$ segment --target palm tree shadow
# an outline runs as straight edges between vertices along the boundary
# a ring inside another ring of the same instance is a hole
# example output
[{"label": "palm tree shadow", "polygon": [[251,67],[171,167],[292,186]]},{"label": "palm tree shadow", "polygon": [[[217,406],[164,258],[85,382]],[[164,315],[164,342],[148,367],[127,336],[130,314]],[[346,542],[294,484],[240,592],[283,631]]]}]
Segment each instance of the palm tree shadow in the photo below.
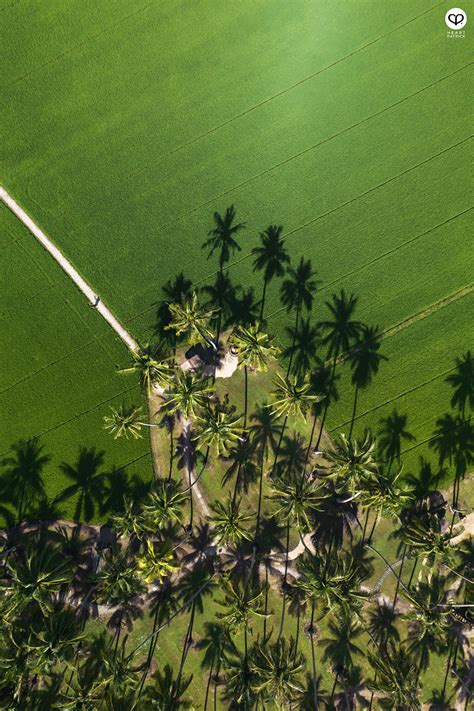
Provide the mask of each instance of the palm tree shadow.
[{"label": "palm tree shadow", "polygon": [[0,494],[3,502],[11,504],[17,511],[17,521],[21,522],[34,503],[46,497],[43,475],[43,470],[45,466],[52,458],[44,453],[44,447],[39,442],[38,438],[32,438],[27,440],[21,440],[11,446],[13,454],[3,459],[1,463],[6,469],[0,482]]},{"label": "palm tree shadow", "polygon": [[100,471],[104,460],[104,452],[91,448],[80,447],[78,457],[74,465],[62,463],[59,468],[73,483],[60,494],[57,501],[61,501],[76,497],[74,520],[78,522],[82,520],[90,521],[94,516],[98,506],[99,510],[103,500],[104,488],[104,474]]},{"label": "palm tree shadow", "polygon": [[99,502],[99,508],[101,515],[108,514],[112,515],[124,513],[125,507],[125,498],[131,498],[131,488],[129,479],[124,469],[114,465],[111,470],[104,473],[104,480],[102,496]]}]

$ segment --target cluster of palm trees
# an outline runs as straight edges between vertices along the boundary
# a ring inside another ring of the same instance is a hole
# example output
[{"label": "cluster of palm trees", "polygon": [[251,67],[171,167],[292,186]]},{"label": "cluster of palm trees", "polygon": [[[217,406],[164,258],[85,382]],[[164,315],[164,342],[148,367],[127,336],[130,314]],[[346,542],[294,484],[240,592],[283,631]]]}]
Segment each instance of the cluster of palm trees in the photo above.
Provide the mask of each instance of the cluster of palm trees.
[{"label": "cluster of palm trees", "polygon": [[[82,514],[90,520],[90,502],[76,483],[76,524],[17,526],[5,532],[0,583],[0,610],[4,621],[0,644],[0,709],[162,709],[198,708],[261,709],[420,709],[422,676],[434,658],[442,655],[443,682],[432,701],[447,709],[455,695],[468,709],[471,697],[467,657],[474,568],[470,540],[453,545],[462,513],[460,486],[473,458],[473,431],[469,413],[474,403],[474,369],[470,352],[458,360],[447,380],[453,388],[452,412],[439,419],[430,445],[438,454],[441,469],[448,462],[454,465],[455,479],[451,504],[437,490],[442,476],[423,461],[420,475],[401,471],[402,445],[411,440],[406,417],[395,410],[382,421],[382,433],[354,435],[358,401],[380,368],[382,332],[356,319],[357,298],[342,291],[326,303],[328,318],[310,321],[318,282],[309,259],[292,266],[280,225],[262,231],[252,266],[264,276],[261,298],[232,286],[226,266],[240,246],[236,238],[246,225],[236,222],[233,205],[222,216],[215,212],[214,225],[203,247],[219,254],[216,281],[197,292],[182,274],[164,287],[165,300],[158,310],[159,347],[142,346],[125,372],[137,373],[146,396],[160,396],[161,412],[170,436],[171,456],[166,476],[156,478],[142,501],[126,498],[111,517],[109,541],[80,523]],[[331,440],[325,429],[329,409],[338,396],[339,368],[348,363],[355,392],[349,432]],[[289,345],[281,351],[266,330],[265,307],[269,284],[281,278],[281,301],[295,321],[287,330]],[[216,391],[215,369],[227,348],[234,354],[243,373],[243,412]],[[104,426],[116,437],[142,437],[142,427],[160,427],[134,405],[123,405],[104,416]],[[203,472],[214,473],[223,470],[222,494],[196,522],[193,500]],[[201,702],[191,700],[190,656],[200,651],[206,678]],[[255,404],[252,380],[271,369],[274,387],[265,402]],[[389,522],[397,560],[389,560],[377,544],[377,525]],[[200,345],[204,366],[197,369],[180,366],[185,348]],[[174,640],[180,655],[174,667],[158,653],[164,635]],[[137,640],[132,637],[135,619],[150,616],[149,634]],[[88,622],[98,613],[107,618],[110,630],[92,631]],[[175,449],[181,450],[187,476],[176,480]],[[186,619],[184,639],[172,638],[175,618]],[[17,483],[21,522],[28,492]],[[213,617],[205,612],[206,600],[214,599],[219,609]],[[375,560],[383,564],[383,576],[374,583]],[[387,576],[394,589],[388,597],[380,591]],[[203,633],[196,635],[196,622],[205,614]],[[63,470],[74,480],[76,470]]]}]

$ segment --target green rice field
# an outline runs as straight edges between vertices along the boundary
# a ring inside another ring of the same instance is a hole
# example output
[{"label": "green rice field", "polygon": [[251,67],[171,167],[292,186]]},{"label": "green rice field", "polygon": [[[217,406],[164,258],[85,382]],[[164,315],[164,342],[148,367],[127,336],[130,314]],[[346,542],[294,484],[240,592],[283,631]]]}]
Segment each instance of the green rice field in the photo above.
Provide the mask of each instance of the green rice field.
[{"label": "green rice field", "polygon": [[[2,131],[0,182],[56,243],[134,336],[143,342],[150,340],[162,285],[182,269],[196,286],[210,281],[217,267],[200,247],[212,223],[212,213],[234,203],[247,229],[239,234],[242,250],[230,268],[233,281],[261,289],[261,277],[252,273],[250,251],[267,224],[282,224],[293,261],[310,257],[322,283],[312,318],[326,318],[325,300],[342,287],[359,295],[358,318],[388,331],[381,350],[388,357],[371,387],[360,394],[356,433],[396,409],[408,415],[408,428],[417,438],[406,458],[410,467],[425,453],[435,419],[449,409],[449,387],[443,382],[455,359],[472,346],[473,260],[468,168],[471,157],[468,78],[472,53],[472,26],[467,25],[465,39],[448,39],[443,15],[451,4],[416,0],[346,0],[342,5],[314,0],[241,0],[234,2],[168,0],[96,2],[0,0],[1,123]],[[115,373],[128,361],[125,348],[28,232],[3,205],[0,211],[0,334],[0,451],[4,457],[13,442],[37,434],[53,458],[46,468],[48,495],[56,495],[66,484],[58,464],[75,462],[80,446],[105,450],[104,470],[121,467],[140,477],[150,476],[151,466],[146,442],[113,442],[102,429],[102,417],[112,402],[140,400],[136,383]],[[341,400],[328,414],[330,432],[346,428],[353,404],[347,368],[342,367]],[[267,306],[269,329],[282,339],[290,317],[281,309],[277,279],[270,285]],[[64,513],[74,510],[70,499]]]}]

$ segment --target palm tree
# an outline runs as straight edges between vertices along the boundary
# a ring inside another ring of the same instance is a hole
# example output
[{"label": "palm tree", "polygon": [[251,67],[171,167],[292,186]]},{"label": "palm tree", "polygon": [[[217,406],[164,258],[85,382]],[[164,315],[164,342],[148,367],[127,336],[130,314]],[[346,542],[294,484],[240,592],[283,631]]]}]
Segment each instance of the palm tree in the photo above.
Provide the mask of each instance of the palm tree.
[{"label": "palm tree", "polygon": [[304,660],[300,653],[295,652],[295,643],[292,637],[288,642],[284,637],[272,644],[267,639],[256,642],[251,658],[251,668],[255,678],[253,684],[254,691],[264,704],[272,703],[282,707],[298,702],[304,692],[304,687],[301,675],[304,668]]},{"label": "palm tree", "polygon": [[131,352],[132,362],[130,366],[119,371],[122,374],[127,374],[133,372],[138,374],[141,386],[148,396],[150,395],[154,384],[162,388],[167,387],[171,381],[172,373],[170,366],[167,360],[157,360],[158,349],[147,344],[135,352]]},{"label": "palm tree", "polygon": [[362,650],[354,641],[363,631],[361,623],[358,618],[354,618],[344,613],[342,616],[338,616],[337,620],[329,620],[328,629],[332,636],[320,640],[321,647],[324,647],[324,653],[322,657],[322,662],[331,661],[335,671],[335,677],[330,697],[330,701],[332,702],[340,675],[350,671],[353,665],[353,656],[362,654]]},{"label": "palm tree", "polygon": [[235,654],[236,650],[235,646],[231,639],[229,627],[219,622],[204,622],[204,635],[196,645],[197,649],[205,651],[201,663],[201,668],[209,670],[209,674],[204,703],[204,711],[207,710],[210,686],[211,681],[214,679],[214,706],[216,709],[217,701],[217,689],[221,667],[226,661],[231,654]]},{"label": "palm tree", "polygon": [[224,216],[221,216],[218,212],[214,212],[213,216],[215,227],[208,232],[209,238],[202,245],[202,249],[209,249],[208,259],[212,256],[217,249],[219,252],[219,269],[222,273],[225,264],[229,262],[232,254],[236,251],[242,251],[234,236],[245,227],[245,223],[241,223],[233,224],[236,213],[234,206],[232,205],[227,208]]},{"label": "palm tree", "polygon": [[356,439],[350,440],[342,432],[334,442],[332,449],[325,454],[330,465],[324,469],[325,475],[333,481],[336,491],[340,493],[348,491],[352,499],[361,495],[368,484],[377,472],[377,465],[373,458],[375,443],[370,431],[366,430],[362,441]]},{"label": "palm tree", "polygon": [[419,689],[417,667],[403,648],[389,644],[386,651],[378,650],[377,654],[369,653],[368,659],[375,673],[374,677],[368,684],[369,688],[383,695],[378,701],[380,709],[399,711],[418,711],[422,708],[418,698]]},{"label": "palm tree", "polygon": [[61,471],[70,479],[74,482],[61,493],[59,500],[63,500],[77,495],[74,518],[76,522],[83,520],[89,521],[94,517],[95,509],[95,502],[101,502],[104,481],[102,472],[100,471],[104,458],[104,452],[97,452],[94,448],[88,449],[81,446],[76,464],[70,465],[64,462],[60,466]]},{"label": "palm tree", "polygon": [[165,664],[162,670],[158,669],[152,676],[152,683],[147,686],[145,691],[143,703],[138,707],[144,711],[177,711],[181,709],[189,709],[193,708],[192,700],[183,698],[194,676],[175,678],[173,670],[169,664]]},{"label": "palm tree", "polygon": [[278,350],[272,343],[272,339],[266,334],[260,331],[260,324],[258,323],[247,328],[241,327],[235,328],[229,340],[230,344],[238,354],[239,366],[244,368],[245,381],[244,400],[244,429],[246,428],[247,420],[248,398],[248,368],[262,372],[266,372],[270,361],[275,359]]},{"label": "palm tree", "polygon": [[288,419],[288,417],[294,417],[298,416],[304,420],[308,411],[321,397],[312,393],[310,381],[306,378],[298,378],[294,376],[285,379],[278,372],[273,381],[275,388],[272,394],[274,398],[273,402],[269,405],[271,413],[278,417],[284,417],[283,423],[272,469],[274,472],[278,459],[279,451]]},{"label": "palm tree", "polygon": [[321,328],[318,324],[314,326],[310,324],[310,319],[309,317],[300,321],[297,328],[287,326],[286,331],[291,341],[291,345],[284,350],[283,356],[290,359],[293,363],[293,374],[299,375],[310,371],[316,359],[316,355],[318,347],[321,341]]},{"label": "palm tree", "polygon": [[129,436],[135,439],[141,438],[141,427],[158,427],[159,425],[150,423],[143,421],[142,408],[132,405],[128,406],[123,403],[117,409],[112,407],[110,409],[112,414],[104,416],[104,428],[112,434],[115,439],[122,437],[129,438]]},{"label": "palm tree", "polygon": [[269,450],[275,452],[277,445],[277,436],[280,431],[276,418],[265,403],[262,407],[258,406],[255,412],[251,415],[250,419],[253,424],[250,425],[249,432],[252,444],[258,451],[260,467],[259,488],[259,493],[256,522],[255,540],[257,540],[259,532],[261,513],[261,507],[263,491],[263,479],[265,462],[269,454]]},{"label": "palm tree", "polygon": [[145,529],[154,532],[158,529],[162,529],[168,526],[182,523],[183,507],[186,500],[186,495],[181,489],[181,484],[173,480],[159,480],[154,482],[153,489],[142,507],[143,524]]},{"label": "palm tree", "polygon": [[455,359],[456,365],[455,372],[448,375],[445,380],[451,385],[454,390],[451,400],[451,406],[459,410],[463,420],[465,416],[466,403],[471,410],[474,410],[474,360],[469,350],[462,357]]},{"label": "palm tree", "polygon": [[275,277],[283,277],[285,270],[285,265],[290,263],[290,259],[284,245],[286,241],[280,236],[283,230],[283,226],[270,225],[266,230],[260,233],[260,245],[252,249],[252,253],[255,257],[253,264],[253,271],[263,272],[263,278],[264,280],[260,314],[260,322],[263,318],[267,286]]},{"label": "palm tree", "polygon": [[26,550],[23,556],[11,555],[7,558],[6,565],[8,576],[7,581],[0,581],[0,589],[3,589],[3,598],[1,602],[1,610],[3,619],[8,621],[15,615],[20,615],[27,607],[37,605],[45,616],[54,609],[54,596],[60,592],[67,589],[72,579],[72,572],[69,561],[58,551],[40,540],[37,544],[31,544],[31,549]]},{"label": "palm tree", "polygon": [[252,536],[249,530],[245,528],[245,523],[253,520],[253,514],[246,514],[240,511],[241,501],[236,499],[229,493],[225,502],[217,501],[210,505],[214,514],[207,518],[213,527],[215,536],[218,544],[237,546],[244,540],[251,540]]},{"label": "palm tree", "polygon": [[382,334],[378,326],[372,327],[362,325],[360,338],[357,344],[350,352],[348,358],[352,372],[352,383],[355,388],[353,408],[349,437],[351,439],[356,413],[359,390],[368,387],[372,381],[374,376],[378,372],[381,361],[388,358],[378,352],[381,344]]},{"label": "palm tree", "polygon": [[280,640],[283,630],[286,606],[288,562],[290,535],[290,527],[295,527],[304,544],[303,537],[311,528],[311,515],[315,512],[321,510],[327,497],[327,493],[320,484],[297,475],[286,479],[278,479],[272,485],[273,493],[269,498],[276,504],[275,517],[286,526],[285,566],[284,570],[282,612],[278,639]]},{"label": "palm tree", "polygon": [[396,458],[400,463],[401,448],[402,442],[407,442],[414,441],[415,437],[406,429],[407,421],[407,415],[400,415],[395,408],[392,413],[385,418],[380,419],[381,429],[378,439],[378,444],[381,454],[385,456],[389,463],[390,468]]},{"label": "palm tree", "polygon": [[268,616],[264,609],[263,599],[264,595],[264,589],[257,589],[247,583],[240,585],[227,578],[223,584],[224,596],[224,600],[217,600],[218,604],[225,608],[226,612],[217,612],[218,619],[222,620],[230,633],[240,632],[243,628],[244,634],[244,654],[246,659],[248,656],[248,633],[252,632],[251,625],[252,618],[263,619]]},{"label": "palm tree", "polygon": [[175,276],[173,280],[168,280],[162,287],[162,291],[164,295],[164,300],[159,303],[156,315],[156,320],[155,331],[159,337],[167,341],[172,348],[174,356],[176,355],[177,338],[174,332],[167,330],[172,316],[169,307],[170,303],[182,303],[191,297],[193,289],[191,280],[187,279],[183,272],[181,272]]},{"label": "palm tree", "polygon": [[367,515],[364,530],[364,535],[369,511],[374,511],[376,515],[368,541],[370,543],[376,526],[382,517],[400,520],[400,513],[405,509],[410,506],[413,501],[413,494],[411,489],[405,484],[396,484],[402,472],[401,468],[397,474],[393,475],[388,469],[386,473],[382,468],[376,468],[375,471],[371,471],[370,476],[365,479],[362,494],[361,504],[367,509]]},{"label": "palm tree", "polygon": [[247,657],[238,653],[226,659],[225,690],[223,696],[225,700],[229,701],[229,708],[233,711],[253,711],[257,702],[257,695],[254,689],[254,683],[256,680],[256,675],[250,667]]},{"label": "palm tree", "polygon": [[13,455],[3,459],[2,464],[8,467],[3,484],[4,494],[16,504],[18,515],[18,522],[22,521],[26,502],[33,502],[37,497],[45,496],[45,492],[42,474],[43,469],[50,460],[50,456],[43,453],[44,448],[36,437],[28,440],[22,440],[12,446]]},{"label": "palm tree", "polygon": [[135,502],[128,498],[124,498],[124,502],[123,511],[112,515],[112,526],[117,531],[118,535],[131,538],[140,541],[143,537],[145,533],[145,522],[141,511],[138,511]]},{"label": "palm tree", "polygon": [[137,567],[140,575],[142,576],[146,583],[152,583],[156,581],[161,583],[179,568],[175,563],[172,549],[169,542],[165,542],[155,543],[149,540],[146,540],[145,550],[136,556]]},{"label": "palm tree", "polygon": [[201,412],[207,408],[212,389],[208,379],[200,376],[195,375],[190,371],[177,370],[172,390],[169,395],[168,402],[168,409],[169,413],[182,413],[187,419],[197,417]]},{"label": "palm tree", "polygon": [[197,418],[197,427],[193,438],[196,442],[199,449],[213,447],[217,456],[222,455],[227,456],[230,448],[236,445],[241,439],[242,430],[240,424],[241,418],[235,418],[229,413],[224,410],[218,405],[214,408],[207,407],[202,416]]},{"label": "palm tree", "polygon": [[192,346],[200,343],[204,340],[208,343],[215,352],[217,349],[217,345],[212,339],[212,332],[209,325],[215,314],[215,310],[207,310],[199,306],[196,292],[193,292],[192,296],[181,303],[177,303],[169,304],[169,310],[172,317],[170,322],[166,329],[174,329],[176,336],[185,335]]},{"label": "palm tree", "polygon": [[[302,256],[296,270],[292,267],[288,267],[287,272],[287,276],[282,283],[281,290],[281,300],[287,311],[295,311],[295,320],[294,333],[298,333],[299,320],[302,309],[305,308],[308,312],[312,310],[313,299],[319,283],[315,278],[315,273],[312,268],[311,260],[305,260]],[[293,351],[292,347],[287,372],[287,377],[291,370]]]},{"label": "palm tree", "polygon": [[[332,302],[326,302],[326,305],[330,312],[330,317],[328,320],[321,322],[322,329],[327,332],[322,341],[323,344],[328,346],[328,358],[332,358],[331,381],[334,381],[336,368],[339,356],[349,351],[352,345],[358,340],[361,329],[361,323],[353,318],[356,309],[357,299],[354,295],[347,296],[343,288],[339,294],[333,294],[332,298]],[[323,416],[323,422],[326,418],[326,411]],[[326,401],[326,410],[330,402]],[[332,386],[330,382],[329,389],[330,391]],[[317,446],[319,446],[319,437]]]}]

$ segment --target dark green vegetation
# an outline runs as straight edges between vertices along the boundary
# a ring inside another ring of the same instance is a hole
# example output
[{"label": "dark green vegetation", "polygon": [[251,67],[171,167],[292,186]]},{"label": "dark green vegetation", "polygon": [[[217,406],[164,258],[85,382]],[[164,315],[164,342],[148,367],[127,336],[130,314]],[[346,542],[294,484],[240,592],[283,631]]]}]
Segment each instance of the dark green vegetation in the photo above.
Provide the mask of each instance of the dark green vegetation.
[{"label": "dark green vegetation", "polygon": [[[209,283],[213,270],[199,244],[210,228],[210,212],[234,203],[247,226],[239,235],[242,251],[235,255],[230,269],[233,280],[260,289],[258,275],[250,275],[250,254],[258,232],[274,222],[282,223],[291,253],[311,258],[322,284],[315,302],[315,314],[324,312],[323,301],[342,286],[359,295],[360,318],[386,331],[466,287],[470,280],[466,175],[469,134],[466,79],[472,33],[460,41],[447,39],[443,19],[447,3],[406,0],[374,6],[373,0],[349,0],[341,6],[301,0],[296,8],[285,0],[245,0],[238,3],[114,2],[13,3],[3,0],[1,30],[3,159],[1,180],[89,280],[137,338],[151,341],[161,286],[181,268],[194,283]],[[473,294],[468,295],[390,336],[384,348],[390,358],[370,392],[361,394],[356,432],[388,415],[394,407],[406,414],[418,448],[431,434],[432,423],[445,402],[444,376],[464,347]],[[0,432],[5,449],[19,437],[24,419],[17,405],[25,399],[16,384],[28,367],[28,358],[15,369],[8,364],[1,410],[9,412]],[[50,365],[40,375],[27,372],[40,421],[51,406],[49,394],[78,379],[76,362],[64,361],[59,376]],[[120,385],[106,386],[95,353],[85,363],[91,390],[82,389],[83,411],[96,412],[100,401],[114,397]],[[49,435],[56,451],[70,459],[97,426],[92,420],[71,432],[62,426]],[[36,319],[34,302],[18,303],[19,312],[1,330],[2,345],[14,342],[21,354],[26,322]],[[283,338],[287,320],[273,283],[269,284],[266,309],[271,331]],[[73,329],[65,330],[55,305],[44,299],[42,314],[55,334],[62,331],[72,351]],[[328,427],[334,431],[350,419],[352,403],[349,395],[329,414]],[[64,398],[56,411],[54,425],[71,418]],[[2,279],[2,303],[8,298],[9,284]],[[87,314],[93,332],[106,330]],[[104,336],[105,349],[114,350],[112,337]],[[26,434],[40,434],[45,427],[37,425]],[[54,340],[44,354],[58,346]]]}]

